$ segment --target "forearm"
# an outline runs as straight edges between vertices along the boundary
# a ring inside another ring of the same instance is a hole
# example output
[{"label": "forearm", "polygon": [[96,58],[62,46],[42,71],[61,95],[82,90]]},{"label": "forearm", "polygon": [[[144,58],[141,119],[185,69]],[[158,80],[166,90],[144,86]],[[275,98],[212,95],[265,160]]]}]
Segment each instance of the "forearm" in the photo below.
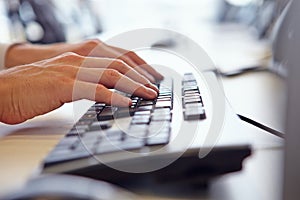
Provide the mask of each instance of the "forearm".
[{"label": "forearm", "polygon": [[37,61],[46,59],[50,57],[53,57],[57,55],[56,50],[57,52],[57,48],[53,45],[35,45],[26,43],[22,43],[20,44],[14,44],[10,46],[7,50],[5,57],[5,61],[4,65],[6,68],[10,68],[10,67],[22,65],[32,63]]}]

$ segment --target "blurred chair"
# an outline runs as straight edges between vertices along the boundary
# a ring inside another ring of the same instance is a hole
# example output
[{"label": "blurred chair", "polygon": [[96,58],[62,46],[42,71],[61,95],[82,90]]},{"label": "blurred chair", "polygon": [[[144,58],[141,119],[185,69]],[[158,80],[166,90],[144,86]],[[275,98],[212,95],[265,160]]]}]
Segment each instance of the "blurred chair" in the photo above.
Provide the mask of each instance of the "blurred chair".
[{"label": "blurred chair", "polygon": [[[94,13],[89,0],[82,1],[78,0],[73,0],[68,7],[79,9],[73,9],[71,13],[65,13],[66,10],[60,9],[59,4],[63,4],[66,8],[66,1],[45,0],[5,0],[8,11],[8,15],[12,25],[11,32],[17,36],[23,34],[26,40],[32,43],[41,43],[46,44],[51,43],[68,41],[69,38],[80,40],[93,34],[101,33],[102,29],[99,17]],[[93,31],[89,31],[85,34],[86,29],[81,26],[90,26]],[[22,27],[22,32],[19,27],[20,23]],[[76,37],[69,36],[73,33]],[[73,27],[71,31],[69,31],[70,27]],[[89,14],[89,18],[85,16]],[[75,28],[76,32],[73,31]]]}]

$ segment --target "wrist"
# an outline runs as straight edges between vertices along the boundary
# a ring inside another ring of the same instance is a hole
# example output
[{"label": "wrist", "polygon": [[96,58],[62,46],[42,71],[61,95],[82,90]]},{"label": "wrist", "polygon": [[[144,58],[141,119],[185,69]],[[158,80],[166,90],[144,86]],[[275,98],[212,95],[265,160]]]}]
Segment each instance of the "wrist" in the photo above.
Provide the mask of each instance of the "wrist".
[{"label": "wrist", "polygon": [[18,43],[11,45],[8,49],[6,53],[5,62],[5,67],[8,68],[16,66],[28,64],[36,62],[42,60],[50,58],[55,56],[56,54],[57,49],[55,47],[54,49],[52,45],[36,45],[28,43]]},{"label": "wrist", "polygon": [[9,46],[6,51],[5,58],[4,66],[7,68],[14,67],[12,66],[17,66],[21,59],[20,57],[23,57],[20,51],[26,44],[27,43],[16,43]]}]

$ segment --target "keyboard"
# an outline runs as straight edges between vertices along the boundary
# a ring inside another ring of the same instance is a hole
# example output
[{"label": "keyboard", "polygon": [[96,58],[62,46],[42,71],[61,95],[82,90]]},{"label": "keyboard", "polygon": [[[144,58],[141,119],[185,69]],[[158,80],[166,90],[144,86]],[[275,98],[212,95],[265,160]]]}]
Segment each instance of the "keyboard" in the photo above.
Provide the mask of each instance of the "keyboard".
[{"label": "keyboard", "polygon": [[[49,154],[46,158],[44,163],[45,167],[73,160],[120,151],[129,151],[143,148],[146,146],[158,146],[167,144],[170,140],[173,105],[174,100],[173,91],[173,79],[167,78],[156,85],[159,89],[159,93],[157,98],[153,100],[148,100],[133,96],[129,96],[132,100],[132,106],[125,108],[117,107],[106,105],[102,103],[96,103],[89,108],[86,112],[73,127]],[[183,119],[188,121],[191,120],[206,120],[206,115],[204,105],[196,79],[192,73],[187,73],[183,75],[182,84],[182,101]],[[127,117],[131,118],[129,125],[123,130],[110,130],[115,120]]]},{"label": "keyboard", "polygon": [[[215,87],[211,90],[210,86],[218,83],[214,73],[203,74],[206,77],[196,77],[191,73],[176,76],[171,74],[172,78],[167,77],[156,85],[159,89],[159,96],[153,100],[148,100],[126,94],[132,100],[133,104],[126,108],[110,106],[102,103],[97,103],[87,106],[87,110],[44,160],[42,173],[63,173],[88,177],[113,183],[134,191],[137,186],[142,186],[144,182],[153,181],[152,187],[160,188],[164,185],[184,183],[206,184],[213,178],[224,174],[241,170],[243,160],[251,154],[251,147],[246,143],[234,142],[229,144],[225,141],[216,143],[216,146],[203,145],[210,136],[214,136],[217,130],[218,124],[212,124],[214,128],[210,129],[214,116],[222,116],[221,111],[216,93],[222,93],[222,87]],[[199,157],[200,150],[210,152],[204,157]],[[232,139],[238,130],[232,130],[228,137]],[[236,119],[234,114],[232,121]]]}]

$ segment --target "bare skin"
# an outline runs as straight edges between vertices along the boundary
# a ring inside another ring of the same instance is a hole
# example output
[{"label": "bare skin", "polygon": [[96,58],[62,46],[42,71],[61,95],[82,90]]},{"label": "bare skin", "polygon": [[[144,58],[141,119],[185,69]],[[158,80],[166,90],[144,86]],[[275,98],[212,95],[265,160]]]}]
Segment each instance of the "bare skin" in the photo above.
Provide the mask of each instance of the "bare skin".
[{"label": "bare skin", "polygon": [[108,104],[119,106],[127,106],[131,105],[131,100],[110,90],[112,88],[142,97],[146,99],[154,99],[157,95],[157,87],[151,83],[158,79],[164,78],[149,65],[134,53],[114,47],[107,46],[96,39],[78,44],[33,45],[29,44],[13,45],[6,54],[6,65],[9,69],[0,72],[0,122],[11,124],[17,124],[23,122],[36,116],[44,114],[62,106],[65,102],[70,102],[82,99],[87,99]]}]

